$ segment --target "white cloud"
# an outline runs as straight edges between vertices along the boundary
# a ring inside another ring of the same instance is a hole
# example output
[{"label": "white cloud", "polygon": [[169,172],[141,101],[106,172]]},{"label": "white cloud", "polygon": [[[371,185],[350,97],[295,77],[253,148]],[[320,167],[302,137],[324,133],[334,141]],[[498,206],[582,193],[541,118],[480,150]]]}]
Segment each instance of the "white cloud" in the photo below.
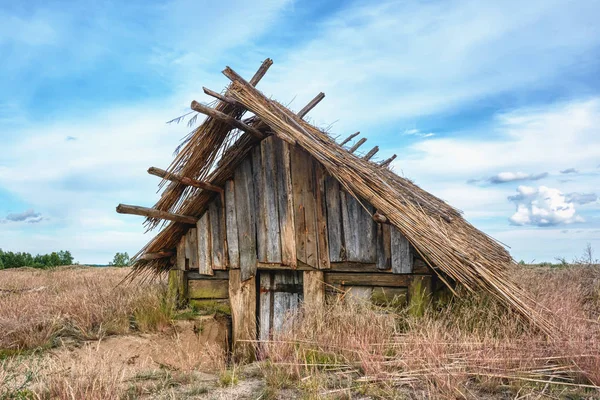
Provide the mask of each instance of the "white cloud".
[{"label": "white cloud", "polygon": [[35,212],[32,208],[20,213],[10,213],[6,216],[5,220],[8,222],[19,222],[36,223],[40,222],[43,218],[41,213]]},{"label": "white cloud", "polygon": [[564,170],[561,170],[560,173],[563,174],[573,174],[580,173],[578,172],[580,171],[575,168],[568,168]]},{"label": "white cloud", "polygon": [[413,129],[408,129],[403,132],[404,135],[413,136],[417,136],[423,138],[425,138],[435,136],[435,134],[431,132],[427,133],[426,132],[422,132],[418,129]]},{"label": "white cloud", "polygon": [[581,193],[573,192],[575,193],[570,193],[566,195],[566,197],[567,201],[582,205],[583,205],[596,202],[598,200],[598,196],[594,193]]},{"label": "white cloud", "polygon": [[577,214],[575,208],[574,203],[567,201],[566,196],[557,189],[541,186],[537,188],[526,186],[519,186],[517,189],[518,194],[508,198],[515,203],[517,208],[515,213],[510,218],[510,222],[515,225],[553,226],[578,222],[584,222],[584,219]]},{"label": "white cloud", "polygon": [[539,180],[544,178],[548,176],[548,173],[544,172],[544,173],[535,174],[520,172],[502,172],[488,178],[487,181],[493,184],[497,184],[517,181],[532,180]]}]

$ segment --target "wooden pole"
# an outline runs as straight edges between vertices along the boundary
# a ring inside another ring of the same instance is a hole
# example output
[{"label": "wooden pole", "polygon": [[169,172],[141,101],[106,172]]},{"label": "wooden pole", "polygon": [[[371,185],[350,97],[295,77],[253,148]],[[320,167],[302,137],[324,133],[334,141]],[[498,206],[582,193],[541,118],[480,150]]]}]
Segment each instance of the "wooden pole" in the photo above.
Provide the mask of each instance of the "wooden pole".
[{"label": "wooden pole", "polygon": [[167,180],[180,183],[185,185],[194,187],[219,193],[223,193],[225,191],[219,187],[206,182],[199,181],[188,177],[183,177],[155,167],[151,167],[147,170],[149,174],[157,176]]},{"label": "wooden pole", "polygon": [[300,110],[297,114],[300,118],[302,118],[316,106],[325,96],[326,95],[322,92],[321,92],[311,100],[305,107]]},{"label": "wooden pole", "polygon": [[355,151],[363,144],[367,141],[367,138],[362,138],[349,149],[349,152],[352,153]]},{"label": "wooden pole", "polygon": [[249,82],[252,86],[256,86],[258,83],[264,76],[270,67],[273,63],[273,59],[268,58],[263,61],[263,62],[257,71],[254,75]]},{"label": "wooden pole", "polygon": [[258,139],[262,140],[265,136],[260,131],[255,128],[248,125],[236,119],[231,116],[221,112],[209,107],[203,105],[194,100],[191,104],[191,109],[198,112],[202,113],[211,117],[222,121],[232,126],[245,132],[250,134]]},{"label": "wooden pole", "polygon": [[194,217],[184,215],[176,214],[164,211],[157,210],[153,208],[149,208],[138,206],[119,204],[116,209],[117,212],[123,214],[129,214],[138,215],[142,216],[168,220],[188,224],[195,225],[198,219]]},{"label": "wooden pole", "polygon": [[229,104],[242,108],[244,108],[239,102],[231,97],[224,95],[218,93],[205,87],[203,87],[203,89],[204,93],[210,96]]},{"label": "wooden pole", "polygon": [[368,161],[369,160],[379,151],[379,147],[377,146],[376,146],[368,152],[363,158],[363,159]]},{"label": "wooden pole", "polygon": [[147,261],[171,257],[175,255],[175,252],[171,251],[159,251],[161,252],[151,253],[145,253],[138,259]]},{"label": "wooden pole", "polygon": [[355,137],[359,135],[360,133],[360,131],[359,131],[347,137],[340,145],[341,146],[345,145],[347,143]]},{"label": "wooden pole", "polygon": [[394,155],[380,163],[380,167],[387,167],[397,156],[395,153]]}]

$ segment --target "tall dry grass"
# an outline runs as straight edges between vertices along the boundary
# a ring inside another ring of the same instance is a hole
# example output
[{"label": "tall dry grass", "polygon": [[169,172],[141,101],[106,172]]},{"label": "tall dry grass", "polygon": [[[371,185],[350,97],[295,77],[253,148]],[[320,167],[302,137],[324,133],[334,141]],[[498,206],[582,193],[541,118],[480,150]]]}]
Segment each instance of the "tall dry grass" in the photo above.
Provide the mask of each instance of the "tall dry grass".
[{"label": "tall dry grass", "polygon": [[107,335],[127,333],[132,330],[152,331],[168,326],[170,317],[168,308],[164,303],[164,286],[159,284],[139,284],[118,285],[129,272],[129,268],[106,268],[62,267],[51,270],[21,269],[0,271],[0,351],[7,352],[50,346],[61,340],[68,338],[83,339],[97,339]]},{"label": "tall dry grass", "polygon": [[279,383],[287,379],[301,385],[315,397],[349,395],[356,392],[383,398],[398,396],[410,387],[410,398],[473,398],[519,395],[549,396],[553,393],[582,392],[585,399],[600,396],[592,386],[600,385],[600,267],[571,267],[563,269],[519,268],[516,272],[518,280],[546,310],[557,328],[555,337],[551,339],[525,323],[516,312],[507,310],[487,295],[470,295],[454,299],[449,305],[428,311],[424,317],[416,318],[404,312],[391,312],[364,304],[337,302],[321,309],[303,309],[290,320],[289,326],[269,343],[260,344],[262,354],[270,359],[265,368],[265,376],[275,376]]}]

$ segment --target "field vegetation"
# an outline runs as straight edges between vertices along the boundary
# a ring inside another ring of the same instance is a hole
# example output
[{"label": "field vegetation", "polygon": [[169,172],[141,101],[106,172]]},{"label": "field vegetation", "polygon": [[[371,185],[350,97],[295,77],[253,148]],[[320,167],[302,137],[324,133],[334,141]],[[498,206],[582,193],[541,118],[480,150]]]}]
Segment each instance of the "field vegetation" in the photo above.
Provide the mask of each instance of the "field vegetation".
[{"label": "field vegetation", "polygon": [[130,268],[100,268],[64,267],[48,270],[24,268],[0,271],[0,398],[129,399],[140,398],[355,399],[425,399],[429,398],[450,399],[590,399],[599,398],[600,372],[600,267],[586,264],[566,265],[558,264],[547,266],[519,266],[514,272],[516,280],[531,293],[557,328],[554,337],[548,337],[532,328],[515,313],[505,309],[486,295],[465,293],[447,304],[432,304],[424,316],[416,317],[406,310],[383,308],[341,299],[319,309],[301,310],[290,316],[288,326],[269,343],[256,343],[261,360],[248,365],[230,364],[224,350],[209,339],[214,316],[199,316],[196,309],[175,313],[165,294],[164,281],[122,284]]}]

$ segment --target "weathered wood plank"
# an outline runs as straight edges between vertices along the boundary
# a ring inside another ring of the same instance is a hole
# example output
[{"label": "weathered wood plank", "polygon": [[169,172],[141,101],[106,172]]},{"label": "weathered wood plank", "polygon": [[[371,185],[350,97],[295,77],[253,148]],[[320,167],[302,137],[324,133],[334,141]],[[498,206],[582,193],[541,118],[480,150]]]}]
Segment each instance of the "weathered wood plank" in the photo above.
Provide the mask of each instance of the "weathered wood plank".
[{"label": "weathered wood plank", "polygon": [[[273,300],[273,318],[271,328],[273,332],[279,332],[286,328],[289,320],[290,322],[289,313],[297,309],[302,298],[302,296],[297,293],[278,291],[272,292]],[[302,273],[293,271],[285,272],[274,272],[273,286],[283,286],[300,287],[302,284]]]},{"label": "weathered wood plank", "polygon": [[255,217],[255,196],[252,172],[252,162],[251,158],[247,157],[236,170],[234,175],[236,211],[238,225],[238,236],[240,259],[241,279],[245,281],[249,279],[255,275],[257,259]]},{"label": "weathered wood plank", "polygon": [[226,269],[225,244],[225,227],[222,226],[223,216],[223,208],[221,202],[221,198],[216,195],[209,205],[208,213],[209,213],[211,237],[211,245],[212,267],[214,269]]},{"label": "weathered wood plank", "polygon": [[276,163],[274,140],[276,140],[275,136],[270,136],[262,141],[260,146],[262,166],[261,170],[262,176],[262,194],[261,199],[263,203],[261,209],[264,213],[263,221],[266,233],[264,237],[266,257],[264,262],[281,262],[281,242],[278,207],[277,180],[277,169],[281,167]]},{"label": "weathered wood plank", "polygon": [[229,294],[232,316],[232,336],[234,359],[239,360],[251,360],[255,357],[252,344],[244,341],[252,341],[256,339],[257,330],[256,323],[256,296],[255,277],[253,276],[246,280],[242,280],[242,270],[229,270]]},{"label": "weathered wood plank", "polygon": [[186,254],[185,250],[186,244],[186,237],[185,235],[180,238],[177,247],[176,264],[176,268],[180,270],[187,270],[189,269],[186,261]]},{"label": "weathered wood plank", "polygon": [[340,188],[339,182],[331,176],[328,176],[326,180],[326,196],[327,216],[328,238],[329,252],[330,262],[339,262],[345,260],[345,252],[343,242],[342,217],[341,211]]},{"label": "weathered wood plank", "polygon": [[348,261],[371,263],[376,262],[377,258],[376,245],[377,247],[377,227],[371,216],[374,210],[370,204],[364,203],[365,207],[349,193],[342,191],[340,194],[341,200],[344,241],[346,253],[346,257]]},{"label": "weathered wood plank", "polygon": [[260,273],[260,280],[259,303],[259,340],[266,341],[270,339],[270,334],[272,318],[272,299],[271,284],[272,274],[268,273]]},{"label": "weathered wood plank", "polygon": [[185,271],[177,269],[172,269],[169,271],[168,282],[168,288],[167,297],[169,306],[174,309],[183,308],[186,304],[188,298],[187,293],[187,288],[185,275]]},{"label": "weathered wood plank", "polygon": [[325,280],[323,271],[303,271],[303,300],[306,306],[311,307],[319,307],[324,305],[325,297]]},{"label": "weathered wood plank", "polygon": [[391,267],[391,241],[390,224],[383,224],[379,223],[381,224],[377,224],[377,268],[381,270],[389,270]]},{"label": "weathered wood plank", "polygon": [[274,146],[276,171],[277,193],[277,204],[279,219],[281,250],[281,262],[294,268],[297,264],[295,228],[294,217],[294,203],[292,187],[292,182],[290,162],[290,154],[289,145],[281,139],[274,138]]},{"label": "weathered wood plank", "polygon": [[212,266],[211,247],[210,217],[208,212],[205,212],[202,217],[198,221],[197,225],[198,261],[198,270],[200,274],[208,275],[212,275],[214,274]]},{"label": "weathered wood plank", "polygon": [[233,180],[228,180],[225,185],[226,229],[229,267],[233,269],[239,269],[240,265],[239,245],[237,219],[235,201],[235,190],[234,186],[235,184]]},{"label": "weathered wood plank", "polygon": [[266,241],[267,234],[266,229],[266,210],[263,198],[264,196],[264,175],[262,169],[262,160],[261,147],[260,145],[253,148],[251,152],[252,166],[252,181],[254,189],[254,209],[256,225],[256,235],[257,257],[258,261],[266,262],[267,258],[266,253],[267,252]]},{"label": "weathered wood plank", "polygon": [[392,226],[391,229],[391,257],[392,271],[397,274],[410,274],[412,271],[412,266],[413,258],[408,240],[404,237],[398,229]]},{"label": "weathered wood plank", "polygon": [[291,149],[292,184],[294,197],[296,236],[297,256],[298,260],[302,261],[313,267],[317,267],[318,261],[317,229],[316,212],[315,180],[314,161],[310,155],[299,147]]},{"label": "weathered wood plank", "polygon": [[150,208],[138,206],[131,205],[119,204],[116,209],[117,213],[126,214],[130,214],[144,216],[153,218],[164,219],[191,225],[195,225],[197,221],[197,218],[189,216],[167,212]]},{"label": "weathered wood plank", "polygon": [[318,255],[318,268],[323,269],[330,269],[329,247],[328,240],[327,217],[326,191],[325,182],[328,174],[322,165],[315,161],[315,187],[316,209],[316,223]]},{"label": "weathered wood plank", "polygon": [[225,270],[216,270],[218,271],[214,271],[214,275],[209,276],[200,274],[196,271],[186,271],[186,278],[189,280],[225,280],[229,279],[229,271]]},{"label": "weathered wood plank", "polygon": [[369,274],[365,273],[333,272],[325,272],[325,283],[332,285],[355,286],[378,286],[401,287],[408,287],[413,277],[412,275],[399,275],[383,273],[377,273]]},{"label": "weathered wood plank", "polygon": [[357,226],[359,218],[359,203],[349,194],[342,190],[340,193],[343,237],[344,241],[345,256],[345,260],[359,262],[361,250],[359,246],[359,227]]},{"label": "weathered wood plank", "polygon": [[188,296],[192,299],[225,299],[229,297],[229,280],[215,280],[205,279],[203,280],[192,280],[188,282]]},{"label": "weathered wood plank", "polygon": [[199,268],[198,236],[197,228],[192,228],[188,230],[185,236],[186,240],[185,250],[186,256],[188,260],[188,269],[195,270]]}]

